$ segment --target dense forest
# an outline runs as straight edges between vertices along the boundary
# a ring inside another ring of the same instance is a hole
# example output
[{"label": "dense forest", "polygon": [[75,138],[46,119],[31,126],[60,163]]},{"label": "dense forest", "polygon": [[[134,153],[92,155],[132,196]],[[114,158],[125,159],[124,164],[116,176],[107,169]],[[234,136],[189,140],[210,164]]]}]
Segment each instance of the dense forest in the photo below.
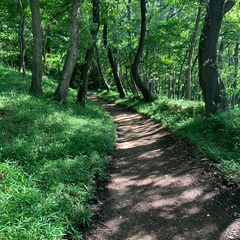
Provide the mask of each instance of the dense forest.
[{"label": "dense forest", "polygon": [[[108,161],[113,153],[116,136],[116,130],[108,112],[97,104],[87,99],[87,93],[98,93],[99,97],[125,105],[159,122],[177,137],[184,139],[195,146],[203,161],[222,181],[226,181],[231,186],[239,187],[240,179],[240,91],[239,68],[240,16],[240,0],[114,0],[58,0],[0,0],[0,196],[0,209],[2,213],[0,220],[0,239],[81,239],[83,230],[92,222],[92,204],[100,203],[96,195],[109,178],[107,171]],[[230,207],[234,212],[231,216],[235,217],[235,204]]]},{"label": "dense forest", "polygon": [[235,107],[238,103],[239,83],[238,78],[239,60],[239,38],[240,34],[239,11],[240,7],[238,1],[213,0],[209,1],[166,0],[162,1],[136,1],[132,0],[112,1],[56,1],[24,1],[3,1],[1,3],[1,9],[0,62],[19,68],[23,75],[27,69],[32,69],[33,77],[30,91],[42,93],[42,75],[52,75],[60,80],[54,96],[62,102],[66,100],[69,85],[79,90],[77,102],[84,106],[88,87],[93,88],[116,88],[121,98],[130,92],[136,95],[142,94],[147,102],[152,101],[155,93],[166,95],[170,98],[197,100],[203,99],[206,105],[207,114],[214,114],[218,111],[225,111],[230,107]]}]

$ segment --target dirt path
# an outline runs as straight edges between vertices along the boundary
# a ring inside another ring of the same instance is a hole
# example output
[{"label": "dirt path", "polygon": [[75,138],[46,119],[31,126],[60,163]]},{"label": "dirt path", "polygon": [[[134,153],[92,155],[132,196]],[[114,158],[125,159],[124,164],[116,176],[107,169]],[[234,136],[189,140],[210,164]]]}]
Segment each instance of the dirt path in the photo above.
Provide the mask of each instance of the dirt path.
[{"label": "dirt path", "polygon": [[113,168],[111,174],[112,179],[107,186],[107,195],[99,213],[99,219],[85,234],[84,239],[89,240],[219,240],[240,239],[240,233],[239,200],[240,194],[228,187],[217,184],[218,180],[214,173],[205,171],[202,164],[205,160],[195,156],[192,148],[185,143],[174,139],[173,135],[151,120],[124,107],[103,101],[91,95],[91,99],[103,105],[110,113],[117,127],[118,136],[115,153],[112,162]]}]

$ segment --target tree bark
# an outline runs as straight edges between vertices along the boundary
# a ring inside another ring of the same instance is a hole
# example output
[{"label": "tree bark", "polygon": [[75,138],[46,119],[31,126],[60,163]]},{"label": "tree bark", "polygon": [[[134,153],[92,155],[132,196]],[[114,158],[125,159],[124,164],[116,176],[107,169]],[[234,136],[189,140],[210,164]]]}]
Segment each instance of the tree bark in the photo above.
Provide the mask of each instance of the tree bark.
[{"label": "tree bark", "polygon": [[[132,37],[130,29],[127,29],[128,36],[129,38],[129,42],[128,47],[130,50],[129,57],[129,61],[131,65],[132,63],[132,58],[133,60],[132,54],[132,50],[131,41]],[[131,70],[130,72],[130,81],[132,93],[135,95],[138,95],[138,91],[136,85],[132,76]],[[127,16],[129,23],[131,20],[131,11],[130,6],[132,2],[132,0],[128,0],[128,4],[126,4],[127,8],[127,14],[128,12]]]},{"label": "tree bark", "polygon": [[103,74],[100,61],[98,50],[96,45],[95,43],[95,47],[97,58],[98,71],[101,77],[104,88],[109,92],[110,91],[110,87],[109,87],[107,82]]},{"label": "tree bark", "polygon": [[117,66],[114,60],[111,49],[108,45],[107,36],[107,28],[108,28],[107,24],[104,24],[103,35],[104,45],[107,51],[109,60],[112,70],[117,87],[118,92],[120,96],[120,98],[124,98],[125,96],[125,94],[122,86],[121,83],[120,79],[118,75]]},{"label": "tree bark", "polygon": [[139,63],[141,58],[143,54],[145,37],[146,29],[146,5],[145,0],[141,0],[141,30],[139,43],[137,52],[133,63],[131,66],[131,68],[132,76],[137,86],[143,95],[145,99],[146,102],[152,102],[153,100],[151,93],[142,81],[139,74],[138,69]]},{"label": "tree bark", "polygon": [[78,21],[79,13],[80,0],[73,0],[71,13],[70,30],[70,43],[68,51],[64,65],[59,83],[54,95],[57,100],[61,102],[59,103],[64,103],[66,100],[68,93],[69,84],[76,64],[78,53],[79,30],[79,25]]},{"label": "tree bark", "polygon": [[195,27],[194,32],[192,37],[190,46],[189,51],[187,66],[185,77],[186,81],[186,99],[191,100],[191,91],[192,73],[192,69],[193,55],[198,32],[201,16],[202,6],[200,5],[198,9],[198,12]]},{"label": "tree bark", "polygon": [[81,77],[82,85],[79,86],[79,89],[77,99],[77,103],[78,103],[83,107],[85,107],[86,103],[87,92],[88,88],[88,81],[89,75],[91,68],[93,59],[94,51],[96,43],[96,39],[100,24],[99,7],[99,0],[92,0],[93,14],[93,24],[97,24],[97,28],[91,31],[91,35],[93,40],[93,44],[92,45],[87,51],[85,58],[85,62],[82,67],[81,72]]},{"label": "tree bark", "polygon": [[236,104],[236,100],[237,96],[236,92],[238,79],[238,74],[239,58],[239,43],[236,43],[234,54],[235,70],[234,76],[235,80],[232,87],[233,87],[234,91],[232,98],[232,100],[231,104],[233,108],[234,108],[234,107]]},{"label": "tree bark", "polygon": [[224,86],[222,82],[218,77],[217,62],[216,64],[217,54],[217,45],[219,33],[221,26],[223,15],[228,11],[235,5],[235,1],[228,1],[225,5],[225,0],[210,0],[208,7],[207,12],[205,19],[204,25],[200,39],[199,48],[199,80],[201,88],[202,88],[203,96],[205,102],[206,114],[209,115],[215,114],[218,108],[222,111],[226,111],[228,106],[227,102],[227,98]]},{"label": "tree bark", "polygon": [[21,0],[18,0],[21,12],[21,16],[19,26],[19,39],[20,57],[19,68],[19,72],[22,72],[25,77],[25,56],[26,44],[24,36],[24,31],[25,19],[25,15]]},{"label": "tree bark", "polygon": [[41,22],[39,6],[39,0],[30,0],[30,6],[32,14],[32,21],[33,41],[33,53],[32,74],[32,79],[31,83],[30,92],[42,94],[42,42],[43,36],[41,26]]}]

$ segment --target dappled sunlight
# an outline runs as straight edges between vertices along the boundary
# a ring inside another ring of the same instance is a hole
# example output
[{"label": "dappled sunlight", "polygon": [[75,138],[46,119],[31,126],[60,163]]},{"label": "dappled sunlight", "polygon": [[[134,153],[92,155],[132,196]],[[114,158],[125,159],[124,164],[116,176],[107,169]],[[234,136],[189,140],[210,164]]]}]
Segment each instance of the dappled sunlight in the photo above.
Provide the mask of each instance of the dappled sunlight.
[{"label": "dappled sunlight", "polygon": [[240,218],[238,219],[237,219],[226,228],[222,234],[219,240],[232,239],[240,239]]},{"label": "dappled sunlight", "polygon": [[[213,188],[207,183],[212,179],[201,166],[193,154],[193,150],[186,144],[181,142],[175,141],[173,136],[167,131],[159,125],[144,117],[124,108],[118,107],[119,116],[114,110],[112,115],[116,125],[118,133],[118,137],[116,145],[116,150],[113,160],[114,167],[112,175],[112,179],[108,186],[111,196],[106,202],[103,207],[103,218],[101,221],[108,227],[102,233],[102,239],[107,240],[149,240],[190,240],[195,239],[216,240],[220,240],[219,233],[225,229],[230,224],[225,216],[228,205],[221,201],[222,194],[219,189]],[[104,211],[105,204],[111,206],[109,211]],[[227,238],[222,238],[221,240],[227,240]],[[108,109],[108,105],[104,106]]]}]

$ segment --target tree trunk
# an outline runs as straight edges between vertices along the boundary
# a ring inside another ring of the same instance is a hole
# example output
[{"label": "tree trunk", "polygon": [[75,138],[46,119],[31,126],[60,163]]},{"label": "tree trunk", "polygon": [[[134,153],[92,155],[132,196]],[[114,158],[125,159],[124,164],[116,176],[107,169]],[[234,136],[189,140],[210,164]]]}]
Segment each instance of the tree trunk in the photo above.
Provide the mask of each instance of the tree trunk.
[{"label": "tree trunk", "polygon": [[102,71],[100,60],[98,50],[96,45],[95,43],[95,47],[97,58],[98,71],[101,77],[104,88],[109,92],[110,91],[110,87],[109,87],[105,78]]},{"label": "tree trunk", "polygon": [[104,45],[107,50],[108,54],[109,61],[111,66],[114,77],[117,87],[118,93],[119,91],[120,98],[124,98],[125,96],[125,94],[119,78],[117,70],[117,66],[113,58],[113,56],[110,47],[108,46],[107,35],[107,28],[108,28],[107,24],[104,24],[103,35]]},{"label": "tree trunk", "polygon": [[142,81],[139,74],[138,69],[139,63],[141,58],[143,54],[145,37],[146,29],[146,5],[145,0],[141,0],[141,30],[139,43],[137,52],[133,63],[131,66],[131,68],[132,76],[137,86],[143,95],[145,99],[146,102],[152,102],[153,100],[151,93]]},{"label": "tree trunk", "polygon": [[24,11],[21,0],[18,0],[21,12],[21,17],[19,25],[19,40],[20,54],[19,71],[20,72],[22,72],[25,77],[25,54],[26,44],[24,36],[24,33],[25,17]]},{"label": "tree trunk", "polygon": [[47,46],[49,41],[48,38],[49,40],[50,30],[51,24],[48,24],[45,34],[43,48],[43,73],[44,73],[46,69],[44,68],[46,68],[45,63],[46,65],[47,55]]},{"label": "tree trunk", "polygon": [[79,30],[79,26],[78,21],[79,12],[80,0],[73,0],[72,8],[71,12],[70,33],[70,43],[68,51],[63,69],[59,83],[54,95],[56,99],[60,101],[60,103],[64,103],[67,97],[68,93],[69,84],[76,64],[78,53]]},{"label": "tree trunk", "polygon": [[193,35],[191,40],[191,44],[189,50],[189,54],[188,59],[186,72],[185,76],[186,80],[186,99],[191,100],[191,91],[192,73],[192,69],[193,55],[196,41],[197,37],[198,29],[199,29],[199,25],[201,17],[202,6],[200,5],[198,9],[198,12],[195,27]]},{"label": "tree trunk", "polygon": [[[180,99],[180,92],[181,90],[180,91],[181,85],[181,80],[183,69],[184,64],[187,57],[187,52],[186,50],[185,56],[181,64],[180,71],[178,78],[178,83],[177,94],[177,98]],[[183,93],[182,96],[181,97],[183,97]],[[184,90],[184,87],[183,88]]]},{"label": "tree trunk", "polygon": [[[132,63],[132,58],[133,60],[132,54],[132,50],[131,41],[132,37],[130,29],[127,29],[128,36],[129,38],[129,42],[128,47],[130,50],[129,57],[129,61],[131,65]],[[132,93],[135,95],[138,95],[138,91],[136,85],[132,76],[131,70],[130,72],[130,81]],[[127,14],[128,12],[127,16],[129,23],[131,20],[131,11],[130,6],[132,2],[132,0],[128,0],[128,4],[126,4],[127,8]]]},{"label": "tree trunk", "polygon": [[235,2],[230,0],[225,4],[225,0],[210,0],[205,19],[204,25],[200,39],[199,48],[199,80],[202,90],[205,103],[206,113],[208,115],[215,114],[220,105],[220,111],[227,111],[227,99],[224,86],[220,79],[218,79],[218,72],[216,64],[217,54],[217,45],[219,33],[221,26],[223,15],[227,12],[234,6]]},{"label": "tree trunk", "polygon": [[85,62],[82,67],[81,72],[81,77],[82,85],[79,86],[79,89],[77,97],[77,102],[83,107],[85,107],[86,103],[87,92],[88,88],[88,82],[89,74],[91,69],[94,52],[95,47],[96,43],[96,38],[100,24],[99,7],[99,0],[92,0],[93,14],[93,23],[94,25],[97,24],[97,28],[91,31],[91,34],[93,39],[93,43],[90,49],[88,49],[85,58]]},{"label": "tree trunk", "polygon": [[32,14],[32,21],[33,41],[33,53],[32,74],[32,79],[31,83],[30,92],[42,94],[42,40],[43,38],[41,26],[41,22],[39,6],[39,1],[37,0],[30,0],[30,6]]},{"label": "tree trunk", "polygon": [[235,80],[233,86],[232,86],[234,90],[233,97],[232,95],[232,100],[231,104],[233,108],[234,108],[234,107],[236,104],[236,100],[237,96],[236,92],[237,86],[238,70],[239,62],[239,43],[236,43],[234,55],[235,68],[235,72],[234,76]]}]

